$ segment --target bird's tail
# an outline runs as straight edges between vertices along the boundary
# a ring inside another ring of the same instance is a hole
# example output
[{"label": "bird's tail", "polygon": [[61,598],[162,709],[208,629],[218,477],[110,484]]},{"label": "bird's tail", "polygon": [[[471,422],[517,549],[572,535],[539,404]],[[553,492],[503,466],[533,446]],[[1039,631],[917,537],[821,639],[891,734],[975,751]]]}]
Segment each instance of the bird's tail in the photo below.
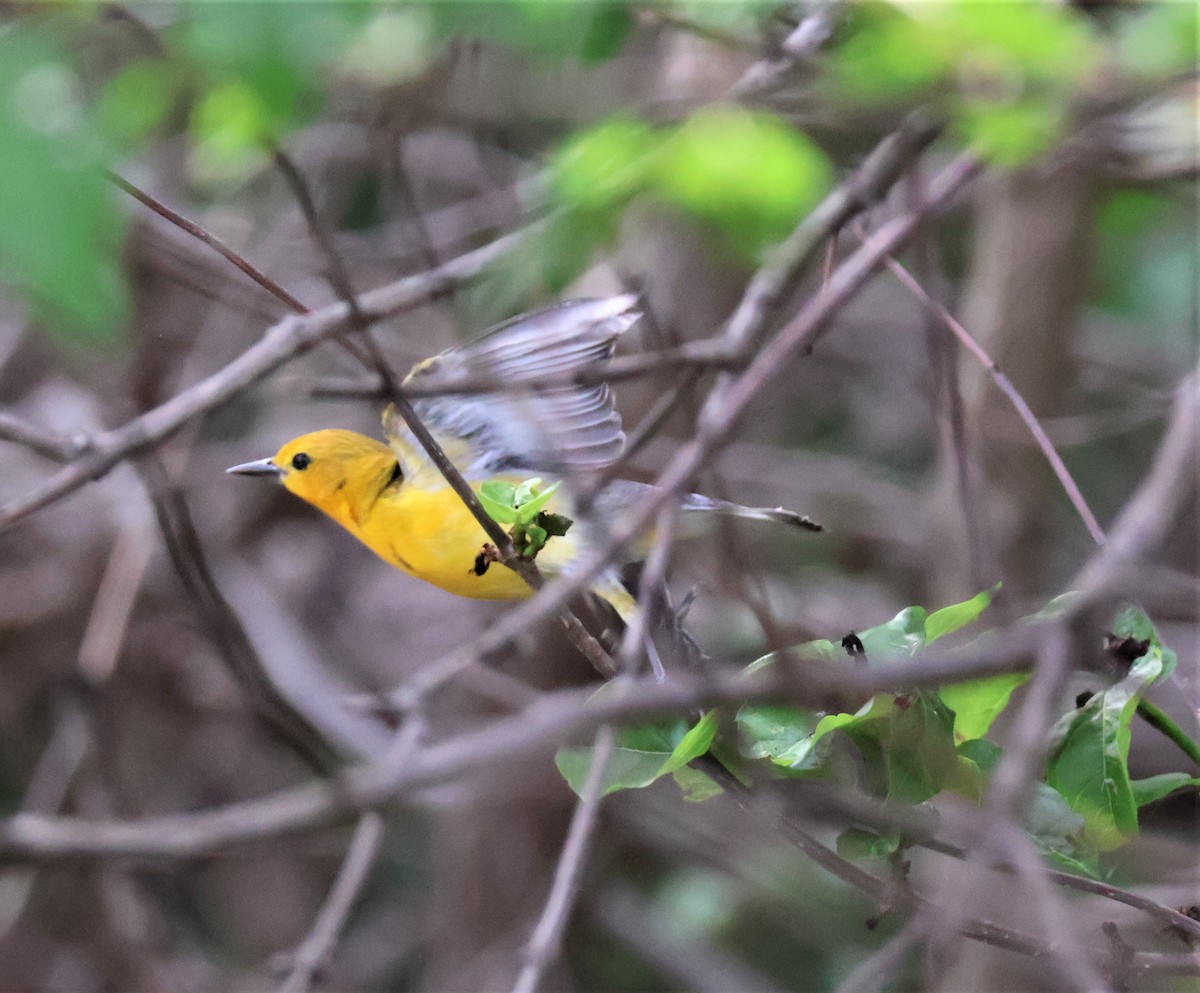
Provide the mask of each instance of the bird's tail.
[{"label": "bird's tail", "polygon": [[690,494],[683,502],[683,509],[719,513],[744,519],[768,521],[787,524],[807,531],[818,532],[823,530],[823,526],[804,515],[781,507],[771,508],[749,507],[727,501],[715,499],[696,494]]},{"label": "bird's tail", "polygon": [[[630,626],[641,609],[635,598],[624,586],[615,575],[603,575],[591,587],[591,592],[608,603],[614,610],[626,627]],[[663,683],[666,677],[665,670],[660,656],[654,644],[650,631],[646,630],[644,637],[644,645],[649,663],[656,680]]]}]

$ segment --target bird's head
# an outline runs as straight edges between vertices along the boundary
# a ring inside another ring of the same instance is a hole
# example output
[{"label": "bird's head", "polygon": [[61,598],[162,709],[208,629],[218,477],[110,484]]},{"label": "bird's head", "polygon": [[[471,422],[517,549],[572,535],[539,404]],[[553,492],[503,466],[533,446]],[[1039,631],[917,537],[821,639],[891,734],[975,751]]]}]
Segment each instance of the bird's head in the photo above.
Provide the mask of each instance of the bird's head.
[{"label": "bird's head", "polygon": [[384,490],[402,480],[402,474],[395,453],[385,444],[355,432],[339,429],[327,429],[300,436],[284,444],[273,457],[231,467],[226,471],[234,474],[275,476],[290,491],[348,527],[361,525],[370,507]]}]

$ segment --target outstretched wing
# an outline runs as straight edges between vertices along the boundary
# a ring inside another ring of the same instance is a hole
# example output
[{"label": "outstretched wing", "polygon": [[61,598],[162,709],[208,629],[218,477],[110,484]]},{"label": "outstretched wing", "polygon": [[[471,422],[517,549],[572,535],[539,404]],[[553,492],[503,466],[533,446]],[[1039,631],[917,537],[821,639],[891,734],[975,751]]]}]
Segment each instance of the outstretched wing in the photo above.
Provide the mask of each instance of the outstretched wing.
[{"label": "outstretched wing", "polygon": [[[497,392],[424,398],[414,402],[414,408],[460,470],[470,479],[505,470],[528,469],[560,474],[571,469],[594,469],[614,461],[623,451],[625,436],[607,384],[522,390],[521,385],[561,377],[612,356],[618,337],[640,317],[635,295],[623,295],[606,298],[577,300],[518,317],[496,327],[475,342],[442,353],[415,366],[404,383],[419,383],[424,379],[459,376],[495,380]],[[411,479],[429,467],[421,447],[402,422],[384,423],[407,478]]]}]

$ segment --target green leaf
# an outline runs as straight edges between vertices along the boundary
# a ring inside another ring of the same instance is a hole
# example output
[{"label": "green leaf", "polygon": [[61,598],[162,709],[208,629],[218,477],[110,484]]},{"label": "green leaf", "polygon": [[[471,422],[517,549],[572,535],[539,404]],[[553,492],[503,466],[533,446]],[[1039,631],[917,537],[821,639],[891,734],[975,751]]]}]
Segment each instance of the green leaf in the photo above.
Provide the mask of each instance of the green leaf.
[{"label": "green leaf", "polygon": [[492,44],[502,44],[529,54],[543,62],[559,66],[565,59],[578,59],[590,63],[610,58],[619,50],[632,23],[624,5],[608,0],[480,0],[455,0],[451,2],[436,2],[430,5],[440,33],[449,39],[485,39]]},{"label": "green leaf", "polygon": [[671,774],[682,793],[684,800],[688,802],[702,802],[725,792],[711,777],[699,770],[688,766],[684,766],[675,770]]},{"label": "green leaf", "polygon": [[1138,641],[1146,641],[1150,643],[1147,654],[1136,660],[1135,665],[1158,667],[1158,675],[1151,680],[1155,682],[1168,678],[1175,670],[1177,665],[1177,656],[1174,651],[1162,645],[1154,626],[1144,611],[1132,604],[1127,604],[1119,610],[1113,622],[1112,633],[1122,638],[1132,638]]},{"label": "green leaf", "polygon": [[905,707],[897,703],[888,720],[865,729],[877,737],[884,758],[888,799],[911,803],[921,802],[947,789],[978,799],[983,783],[978,767],[956,751],[953,733],[954,716],[941,702],[936,693],[918,693]]},{"label": "green leaf", "polygon": [[594,5],[591,19],[586,28],[581,44],[581,59],[586,64],[593,64],[609,60],[618,55],[626,39],[635,26],[634,18],[629,8],[623,4],[604,0]]},{"label": "green leaf", "polygon": [[513,496],[513,505],[519,508],[536,494],[543,481],[541,477],[532,477],[524,481],[516,487]]},{"label": "green leaf", "polygon": [[1026,814],[1025,828],[1045,857],[1058,868],[1092,878],[1101,878],[1097,853],[1085,840],[1086,826],[1085,819],[1073,810],[1062,795],[1045,783],[1036,783],[1032,801]]},{"label": "green leaf", "polygon": [[211,90],[200,99],[192,112],[191,129],[196,141],[192,153],[191,165],[203,179],[215,181],[223,181],[242,177],[260,167],[266,160],[264,145],[271,132],[267,107],[253,88],[243,83],[228,83]]},{"label": "green leaf", "polygon": [[984,738],[977,738],[962,742],[957,747],[957,752],[962,756],[974,762],[983,774],[990,774],[998,762],[1002,754],[1002,749],[994,743]]},{"label": "green leaf", "polygon": [[1067,104],[1055,97],[1025,98],[1009,103],[990,101],[969,101],[964,103],[956,120],[956,127],[965,142],[985,160],[1000,167],[1015,168],[1025,165],[1050,148],[1063,132],[1067,113]]},{"label": "green leaf", "polygon": [[872,698],[855,713],[828,714],[820,717],[811,733],[778,755],[775,760],[777,764],[795,770],[811,770],[820,765],[827,753],[827,748],[823,746],[825,739],[835,731],[842,730],[851,731],[861,728],[869,722],[885,718],[892,713],[895,698],[882,693]]},{"label": "green leaf", "polygon": [[44,26],[17,21],[0,30],[0,210],[0,281],[20,295],[61,342],[93,345],[112,341],[128,316],[129,307],[121,266],[121,248],[127,223],[115,206],[98,151],[100,144],[84,122],[79,94],[81,83],[62,59]]},{"label": "green leaf", "polygon": [[813,712],[782,706],[742,706],[735,716],[735,722],[739,730],[744,752],[750,757],[776,759],[812,734],[821,717]]},{"label": "green leaf", "polygon": [[939,693],[942,700],[955,714],[954,728],[956,740],[962,742],[980,738],[987,733],[995,719],[1006,707],[1015,688],[1028,680],[1028,673],[1012,673],[966,681],[941,687]]},{"label": "green leaf", "polygon": [[621,746],[642,751],[662,753],[664,759],[671,754],[687,733],[689,725],[681,718],[674,718],[670,720],[622,727],[617,731],[617,743]]},{"label": "green leaf", "polygon": [[1130,785],[1136,806],[1140,808],[1156,801],[1176,791],[1187,787],[1200,786],[1200,777],[1195,777],[1179,772],[1170,772],[1138,780],[1132,780]]},{"label": "green leaf", "polygon": [[146,59],[127,66],[105,84],[95,108],[95,117],[101,130],[118,149],[132,149],[162,124],[175,105],[182,92],[182,80],[175,64],[159,59]]},{"label": "green leaf", "polygon": [[[613,748],[602,782],[601,796],[625,789],[645,788],[663,775],[664,752],[645,752],[623,747]],[[585,784],[591,765],[594,750],[589,747],[561,748],[556,754],[555,759],[558,769],[573,791],[579,794]]]},{"label": "green leaf", "polygon": [[544,529],[547,535],[551,537],[561,537],[566,535],[574,522],[569,518],[563,515],[542,511],[537,516],[536,520],[539,526]]},{"label": "green leaf", "polygon": [[521,550],[522,557],[533,559],[545,545],[548,536],[546,530],[533,523],[522,526],[522,532],[523,546]]},{"label": "green leaf", "polygon": [[912,657],[925,643],[925,628],[928,615],[922,606],[911,606],[902,610],[890,621],[859,633],[859,637],[869,660],[873,664],[891,659]]},{"label": "green leaf", "polygon": [[718,718],[716,710],[709,710],[684,736],[672,752],[664,764],[664,772],[673,772],[685,766],[690,762],[706,753],[714,740],[718,726]]},{"label": "green leaf", "polygon": [[379,88],[394,86],[416,78],[424,71],[436,52],[433,35],[435,30],[431,13],[426,9],[416,4],[380,10],[358,35],[339,60],[340,74],[345,78]]},{"label": "green leaf", "polygon": [[858,861],[873,860],[886,860],[898,851],[902,841],[900,833],[896,832],[880,835],[874,832],[857,828],[851,828],[843,831],[837,836],[836,847],[838,854],[845,858]]},{"label": "green leaf", "polygon": [[[823,639],[819,639],[800,644],[786,649],[786,655],[802,660],[835,663],[847,660],[848,657],[844,649],[830,641]],[[781,654],[773,652],[756,659],[746,667],[743,674],[750,675],[774,664]]]},{"label": "green leaf", "polygon": [[514,505],[515,488],[512,484],[502,481],[485,481],[476,492],[481,504],[491,517],[501,524],[514,524],[517,520],[517,512]]},{"label": "green leaf", "polygon": [[[720,788],[701,772],[688,769],[687,764],[707,751],[714,739],[718,723],[716,712],[711,710],[691,728],[682,720],[619,729],[617,743],[606,769],[601,796],[624,789],[642,788],[669,774],[673,774],[683,790],[694,800],[721,792]],[[556,763],[561,773],[573,790],[578,794],[586,780],[593,752],[591,747],[561,748],[556,755]]]},{"label": "green leaf", "polygon": [[884,4],[864,5],[859,7],[851,23],[848,37],[833,54],[834,77],[839,90],[856,99],[871,101],[890,101],[903,99],[930,87],[953,69],[956,53],[952,38],[940,26],[934,31],[892,6]]},{"label": "green leaf", "polygon": [[554,155],[548,166],[549,184],[552,196],[565,207],[591,215],[618,209],[645,188],[660,140],[647,125],[631,117],[617,116],[575,136]]},{"label": "green leaf", "polygon": [[1198,29],[1196,7],[1189,3],[1160,3],[1142,5],[1142,9],[1125,16],[1119,24],[1116,39],[1116,48],[1120,62],[1127,71],[1151,78],[1165,78],[1178,73],[1189,72],[1198,61],[1197,42]]},{"label": "green leaf", "polygon": [[479,491],[481,495],[508,509],[515,509],[515,501],[516,487],[510,483],[499,480],[492,480],[482,483]]},{"label": "green leaf", "polygon": [[728,105],[701,109],[664,140],[654,160],[650,188],[663,200],[717,225],[739,252],[756,253],[766,244],[783,238],[828,190],[832,181],[832,168],[825,154],[808,138],[773,115],[756,113]]},{"label": "green leaf", "polygon": [[979,593],[965,601],[942,608],[927,616],[924,626],[924,643],[929,644],[975,621],[991,602],[1000,589],[1002,584],[998,583],[990,589]]},{"label": "green leaf", "polygon": [[1051,732],[1053,744],[1046,779],[1085,820],[1090,843],[1101,852],[1116,848],[1138,831],[1137,808],[1128,771],[1131,721],[1141,694],[1163,671],[1162,653],[1149,651],[1134,663],[1128,676],[1116,685],[1091,697],[1084,706],[1066,715]]},{"label": "green leaf", "polygon": [[536,478],[522,484],[514,493],[514,504],[518,511],[518,519],[522,521],[531,521],[536,517],[552,498],[561,486],[561,481],[557,481],[543,490],[537,490],[543,480]]}]

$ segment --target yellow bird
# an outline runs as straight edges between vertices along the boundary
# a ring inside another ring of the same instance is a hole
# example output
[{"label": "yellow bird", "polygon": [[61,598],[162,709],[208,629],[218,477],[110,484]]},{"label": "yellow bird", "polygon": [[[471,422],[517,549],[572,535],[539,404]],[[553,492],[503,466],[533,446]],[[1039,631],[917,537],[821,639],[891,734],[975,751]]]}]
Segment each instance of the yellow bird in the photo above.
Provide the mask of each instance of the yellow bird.
[{"label": "yellow bird", "polygon": [[[611,358],[618,338],[640,318],[635,295],[579,300],[513,319],[473,343],[449,350],[416,365],[403,382],[411,384],[433,375],[491,376],[503,392],[418,399],[414,409],[475,491],[488,480],[505,480],[517,485],[536,475],[548,484],[610,464],[622,454],[625,437],[608,385],[566,386],[535,392],[519,390],[521,381],[569,377],[573,372]],[[400,419],[388,412],[384,416],[387,444],[348,430],[328,429],[305,434],[284,444],[273,457],[230,467],[228,473],[276,476],[287,489],[334,519],[389,564],[452,593],[476,599],[504,600],[528,598],[532,591],[516,573],[498,564],[482,570],[476,562],[488,536]],[[614,518],[646,492],[647,485],[617,479],[602,490],[588,513],[577,518],[565,485],[560,486],[544,509],[575,520],[566,535],[550,537],[535,559],[548,578],[566,573],[583,552],[603,540],[599,522]],[[821,528],[806,518],[782,509],[751,508],[692,494],[683,499],[684,533],[689,519],[714,513],[784,522],[814,531]],[[637,605],[613,567],[590,587],[628,622]]]}]

